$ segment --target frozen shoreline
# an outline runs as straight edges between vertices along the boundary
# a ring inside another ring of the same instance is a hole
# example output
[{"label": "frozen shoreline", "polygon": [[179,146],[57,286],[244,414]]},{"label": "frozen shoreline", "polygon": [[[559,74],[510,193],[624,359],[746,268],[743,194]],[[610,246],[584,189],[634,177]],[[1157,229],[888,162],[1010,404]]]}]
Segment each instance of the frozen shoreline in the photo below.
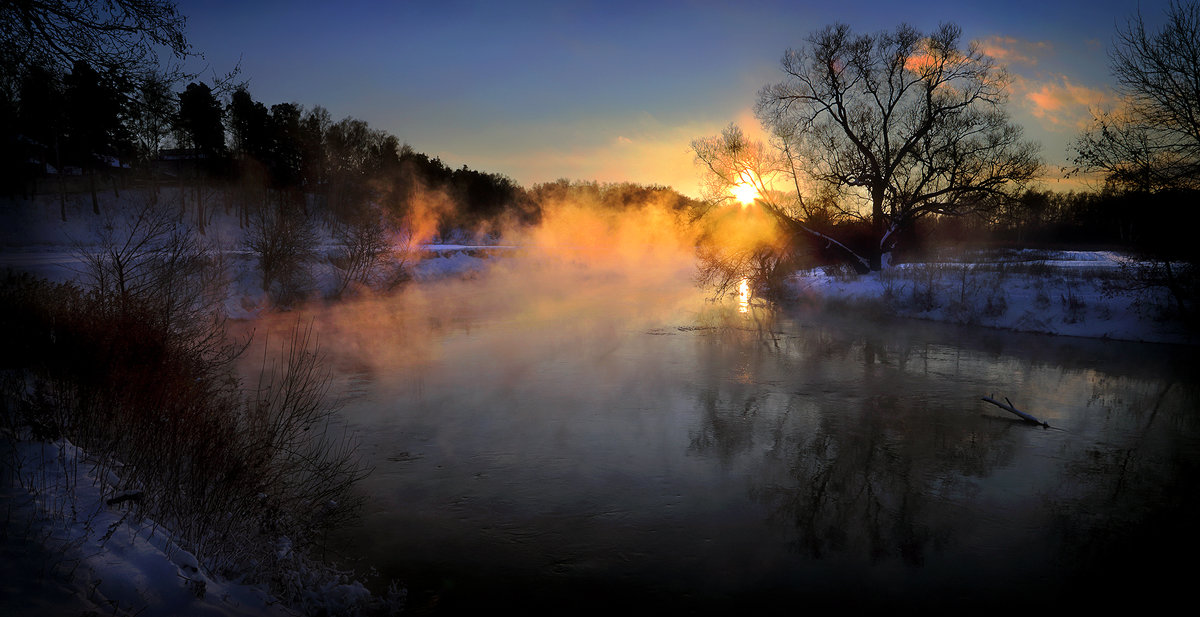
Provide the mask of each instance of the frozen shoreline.
[{"label": "frozen shoreline", "polygon": [[1124,256],[1106,251],[1022,251],[1005,260],[955,261],[904,264],[866,275],[831,274],[821,269],[794,273],[787,281],[791,301],[802,303],[823,302],[868,308],[901,317],[1022,332],[1152,343],[1197,344],[1200,340],[1177,322],[1160,319],[1161,307],[1169,301],[1164,290],[1134,292],[1119,290]]}]

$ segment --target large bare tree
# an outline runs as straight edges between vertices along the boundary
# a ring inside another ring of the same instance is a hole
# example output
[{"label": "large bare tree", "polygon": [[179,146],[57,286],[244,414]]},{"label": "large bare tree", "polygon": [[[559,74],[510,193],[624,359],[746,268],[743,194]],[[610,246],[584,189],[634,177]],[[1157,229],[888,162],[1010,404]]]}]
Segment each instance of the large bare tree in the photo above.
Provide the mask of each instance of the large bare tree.
[{"label": "large bare tree", "polygon": [[1195,325],[1200,317],[1200,254],[1189,227],[1178,223],[1186,218],[1182,210],[1193,207],[1196,191],[1200,189],[1200,3],[1193,0],[1186,2],[1173,1],[1166,11],[1166,22],[1158,32],[1148,31],[1140,12],[1118,29],[1110,56],[1120,98],[1116,108],[1096,114],[1093,125],[1081,135],[1076,144],[1078,170],[1102,173],[1111,187],[1139,193],[1158,216],[1146,216],[1138,222],[1134,239],[1144,259],[1128,262],[1131,276],[1128,283],[1136,288],[1165,288],[1173,298],[1175,311]]},{"label": "large bare tree", "polygon": [[[1023,140],[1020,128],[1010,122],[1005,110],[1008,75],[974,44],[962,45],[960,28],[947,23],[928,35],[904,24],[889,32],[857,35],[844,25],[832,25],[812,35],[801,48],[788,50],[781,62],[785,80],[761,89],[755,113],[771,133],[796,190],[793,199],[803,203],[805,193],[823,185],[836,188],[841,197],[837,202],[845,214],[870,221],[876,242],[858,258],[874,271],[882,267],[882,256],[893,249],[901,231],[926,214],[957,215],[988,207],[1014,193],[1040,170],[1036,144]],[[778,212],[803,212],[805,207],[779,208]]]},{"label": "large bare tree", "polygon": [[185,19],[170,0],[19,0],[0,3],[0,55],[4,60],[0,68],[19,76],[30,66],[42,66],[66,72],[77,62],[83,62],[101,74],[141,76],[153,70],[161,70],[160,57],[163,51],[181,60],[192,54],[184,33]]},{"label": "large bare tree", "polygon": [[1114,74],[1122,103],[1115,109],[1097,114],[1094,123],[1076,143],[1077,161],[1081,169],[1103,173],[1108,181],[1120,187],[1150,192],[1166,189],[1200,189],[1200,4],[1194,1],[1184,3],[1172,2],[1166,13],[1166,23],[1159,32],[1148,32],[1140,12],[1117,32],[1114,47],[1110,54]]}]

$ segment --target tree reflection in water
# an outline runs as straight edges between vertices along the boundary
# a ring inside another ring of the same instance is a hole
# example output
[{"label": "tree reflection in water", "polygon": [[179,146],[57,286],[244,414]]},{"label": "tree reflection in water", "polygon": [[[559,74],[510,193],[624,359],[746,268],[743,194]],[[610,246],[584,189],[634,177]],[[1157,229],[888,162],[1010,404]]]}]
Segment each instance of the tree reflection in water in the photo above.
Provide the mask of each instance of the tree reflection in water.
[{"label": "tree reflection in water", "polygon": [[[696,343],[709,358],[709,386],[696,396],[699,424],[690,438],[692,452],[749,468],[750,496],[767,508],[770,523],[786,531],[789,545],[805,559],[869,567],[898,562],[910,570],[906,578],[930,587],[977,586],[1003,595],[1005,586],[1018,585],[1043,598],[1062,598],[1070,592],[1102,590],[1106,582],[1177,580],[1183,571],[1165,563],[1144,564],[1154,547],[1180,546],[1191,552],[1200,546],[1191,521],[1200,510],[1197,487],[1200,434],[1197,387],[1160,362],[1138,368],[1102,343],[1028,338],[1017,343],[1045,345],[1045,350],[1004,348],[1003,334],[954,348],[896,332],[880,336],[828,329],[807,331],[792,324],[789,336],[764,339],[761,327],[724,327]],[[1035,428],[990,414],[975,403],[981,393],[1015,391],[1049,412],[1057,431]],[[932,559],[938,561],[937,574],[922,571]],[[720,375],[722,365],[739,367]],[[998,575],[990,582],[971,578]]]},{"label": "tree reflection in water", "polygon": [[[917,322],[875,324],[829,315],[781,314],[752,303],[745,314],[736,305],[630,321],[629,315],[599,310],[581,324],[569,310],[557,321],[494,318],[486,311],[457,323],[437,312],[429,323],[393,313],[368,314],[384,325],[344,344],[352,357],[386,358],[347,415],[365,429],[379,472],[366,482],[376,505],[363,528],[343,543],[388,574],[412,582],[412,599],[435,598],[475,615],[499,606],[557,607],[569,600],[595,614],[650,613],[648,601],[668,613],[741,614],[791,608],[1014,609],[1078,608],[1090,599],[1102,604],[1187,588],[1156,551],[1194,552],[1200,434],[1193,350],[964,329]],[[989,394],[1009,397],[1056,428],[1029,427],[978,399]],[[404,336],[433,332],[424,345],[405,345]],[[470,294],[431,306],[470,306]]]}]

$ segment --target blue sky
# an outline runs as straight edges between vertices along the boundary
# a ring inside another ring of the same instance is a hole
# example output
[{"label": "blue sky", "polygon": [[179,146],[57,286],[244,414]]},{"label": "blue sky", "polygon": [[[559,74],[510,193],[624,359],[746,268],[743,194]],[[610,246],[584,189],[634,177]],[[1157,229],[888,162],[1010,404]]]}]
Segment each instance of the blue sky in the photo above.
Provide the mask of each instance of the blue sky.
[{"label": "blue sky", "polygon": [[1088,117],[1088,109],[1112,100],[1107,52],[1116,27],[1140,8],[1149,25],[1159,24],[1168,0],[1067,2],[1012,0],[994,3],[945,2],[889,3],[874,1],[610,2],[396,2],[214,1],[186,0],[177,3],[188,19],[188,38],[213,72],[223,73],[239,62],[253,96],[268,105],[281,102],[326,106],[335,120],[352,115],[451,165],[503,173],[526,185],[560,178],[666,184],[695,195],[699,177],[687,147],[690,139],[714,134],[733,121],[755,135],[752,108],[759,88],[780,78],[779,59],[787,48],[799,46],[810,33],[836,21],[863,32],[891,29],[903,21],[925,31],[947,21],[961,25],[965,39],[981,41],[1014,75],[1009,111],[1030,137],[1040,142],[1051,174],[1069,160],[1068,144]]}]

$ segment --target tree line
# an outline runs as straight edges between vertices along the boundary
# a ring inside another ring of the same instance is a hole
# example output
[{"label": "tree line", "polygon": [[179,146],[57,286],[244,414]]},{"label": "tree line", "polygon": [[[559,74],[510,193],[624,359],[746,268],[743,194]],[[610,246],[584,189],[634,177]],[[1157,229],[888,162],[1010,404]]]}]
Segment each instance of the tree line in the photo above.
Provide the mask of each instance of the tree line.
[{"label": "tree line", "polygon": [[308,211],[311,201],[334,222],[368,215],[370,209],[384,207],[393,218],[403,216],[426,191],[439,194],[439,231],[495,226],[502,217],[529,223],[537,218],[537,210],[513,179],[464,167],[455,169],[404,144],[395,137],[351,116],[336,122],[321,106],[306,109],[296,103],[265,104],[254,99],[246,82],[237,83],[239,69],[205,80],[181,70],[182,62],[200,56],[186,40],[186,20],[172,2],[156,0],[113,0],[105,3],[45,0],[2,4],[0,14],[0,195],[28,197],[57,190],[62,196],[61,216],[66,217],[66,192],[90,191],[93,211],[99,213],[98,191],[105,187],[177,185],[190,188],[200,230],[204,229],[206,188],[236,189],[243,224],[260,205]]},{"label": "tree line", "polygon": [[67,73],[39,64],[27,66],[0,103],[7,108],[4,138],[5,194],[31,196],[45,190],[40,181],[78,174],[93,194],[93,206],[98,212],[97,184],[182,181],[260,189],[261,201],[306,208],[306,195],[328,209],[336,219],[356,216],[371,201],[398,213],[408,211],[421,192],[440,191],[455,207],[442,211],[441,229],[476,228],[508,214],[525,223],[536,219],[537,211],[516,182],[502,174],[481,172],[465,166],[454,170],[438,158],[419,153],[390,134],[351,116],[335,122],[321,105],[306,109],[296,103],[265,104],[253,98],[247,85],[193,81],[178,89],[166,73],[152,73],[139,80],[120,79],[116,74],[102,74],[83,61],[76,61]]}]

